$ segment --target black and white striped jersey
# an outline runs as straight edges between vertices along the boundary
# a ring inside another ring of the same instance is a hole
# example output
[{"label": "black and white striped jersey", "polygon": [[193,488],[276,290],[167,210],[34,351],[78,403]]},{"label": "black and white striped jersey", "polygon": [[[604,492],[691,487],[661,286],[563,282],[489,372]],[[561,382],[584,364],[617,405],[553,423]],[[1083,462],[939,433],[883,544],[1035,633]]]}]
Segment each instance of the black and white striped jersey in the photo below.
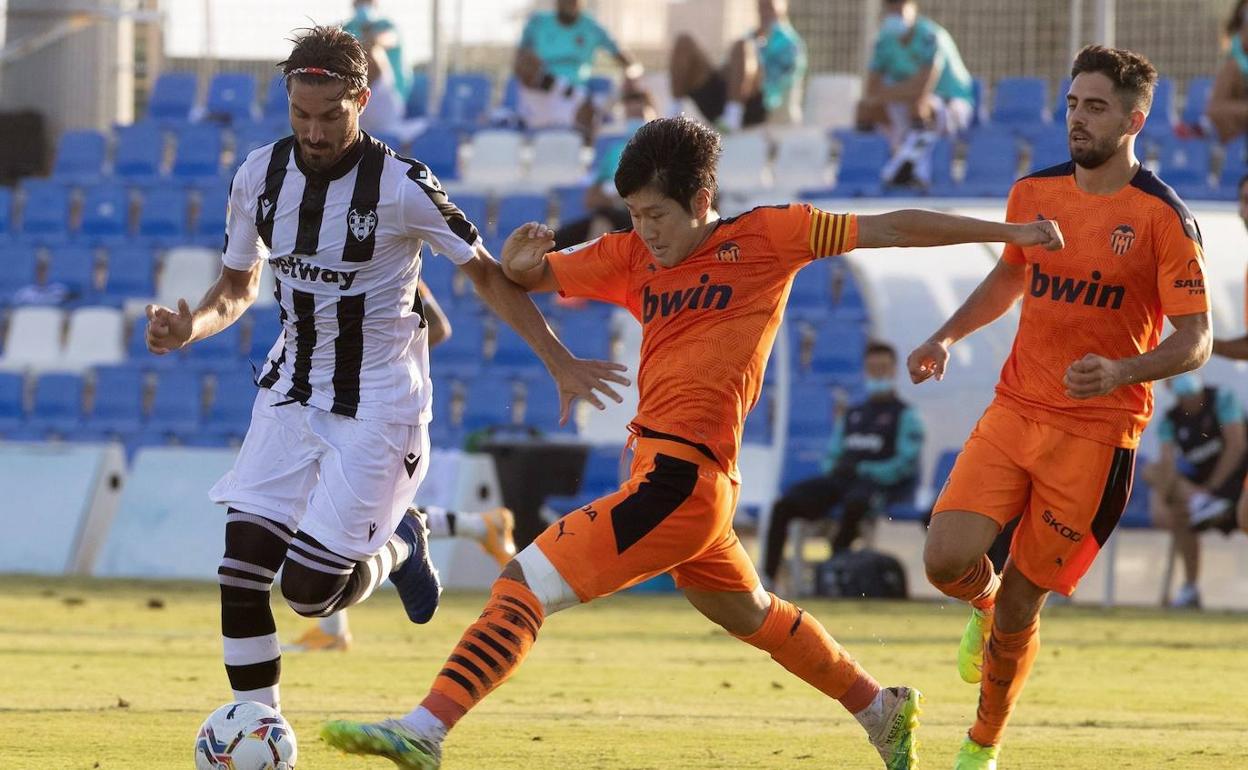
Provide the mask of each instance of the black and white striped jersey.
[{"label": "black and white striped jersey", "polygon": [[320,173],[303,166],[293,135],[251,152],[237,172],[231,186],[223,264],[244,271],[266,258],[276,277],[276,294],[283,328],[260,373],[259,384],[307,405],[350,417],[416,425],[430,420],[432,392],[429,378],[426,324],[417,291],[422,242],[460,265],[472,258],[479,235],[475,227],[450,200],[428,168],[417,161],[398,157],[388,147],[365,134],[361,142],[331,169]]}]

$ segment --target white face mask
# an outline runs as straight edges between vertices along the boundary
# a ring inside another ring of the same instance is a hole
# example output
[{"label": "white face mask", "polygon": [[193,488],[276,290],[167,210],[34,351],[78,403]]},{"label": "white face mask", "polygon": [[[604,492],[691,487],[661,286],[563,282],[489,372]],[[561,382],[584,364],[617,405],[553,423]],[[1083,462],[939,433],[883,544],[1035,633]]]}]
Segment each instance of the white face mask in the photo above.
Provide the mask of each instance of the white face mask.
[{"label": "white face mask", "polygon": [[902,37],[910,31],[912,25],[905,17],[899,14],[889,14],[882,20],[879,31],[881,35],[895,37]]}]

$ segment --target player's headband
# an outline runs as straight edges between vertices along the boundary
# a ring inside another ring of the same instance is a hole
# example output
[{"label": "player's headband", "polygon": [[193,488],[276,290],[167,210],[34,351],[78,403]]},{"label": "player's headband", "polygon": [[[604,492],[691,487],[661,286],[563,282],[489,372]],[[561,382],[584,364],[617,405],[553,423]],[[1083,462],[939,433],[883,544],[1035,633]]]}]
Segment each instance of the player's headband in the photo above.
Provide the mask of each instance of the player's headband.
[{"label": "player's headband", "polygon": [[350,80],[347,76],[330,70],[319,67],[302,67],[290,71],[286,76],[287,79],[297,75],[310,75],[330,77],[350,82]]}]

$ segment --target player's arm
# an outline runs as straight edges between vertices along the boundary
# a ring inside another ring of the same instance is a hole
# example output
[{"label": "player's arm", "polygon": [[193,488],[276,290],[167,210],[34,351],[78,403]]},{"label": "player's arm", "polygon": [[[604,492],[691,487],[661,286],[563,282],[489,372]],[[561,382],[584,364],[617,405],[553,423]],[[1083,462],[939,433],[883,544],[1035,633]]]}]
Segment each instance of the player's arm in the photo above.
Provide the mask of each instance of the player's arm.
[{"label": "player's arm", "polygon": [[1237,94],[1242,90],[1243,78],[1233,57],[1227,55],[1223,60],[1217,71],[1206,110],[1206,114],[1218,133],[1220,142],[1226,142],[1242,133],[1248,122],[1248,104]]},{"label": "player's arm", "polygon": [[1164,379],[1202,367],[1211,355],[1212,343],[1209,312],[1196,313],[1168,317],[1175,330],[1154,349],[1138,356],[1115,360],[1089,353],[1069,366],[1063,381],[1069,397],[1077,399],[1087,399],[1107,394],[1122,386]]},{"label": "player's arm", "polygon": [[514,329],[540,358],[556,382],[561,398],[561,424],[566,423],[572,402],[577,398],[584,399],[600,410],[606,408],[594,391],[600,392],[618,403],[623,400],[610,383],[629,385],[631,381],[621,374],[628,367],[613,362],[578,359],[559,341],[524,288],[508,278],[501,265],[478,243],[474,258],[459,266],[471,280],[478,295],[487,306]]},{"label": "player's arm", "polygon": [[938,246],[966,243],[986,243],[997,242],[1015,245],[1019,247],[1041,246],[1053,252],[1064,247],[1063,237],[1056,221],[1040,220],[1018,224],[991,221],[931,211],[914,209],[895,211],[878,215],[857,215],[857,248],[914,247]]},{"label": "player's arm", "polygon": [[449,319],[426,284],[422,280],[418,286],[418,290],[428,329],[428,345],[432,348],[449,339],[452,333],[452,327]]},{"label": "player's arm", "polygon": [[530,223],[517,228],[505,241],[502,249],[501,264],[506,277],[528,292],[557,292],[562,290],[546,256],[554,244],[553,231],[545,225]]},{"label": "player's arm", "polygon": [[956,342],[998,319],[1023,295],[1027,264],[1002,259],[966,300],[938,330],[908,356],[907,365],[912,381],[917,384],[934,376],[938,381],[943,379],[949,356],[948,349]]},{"label": "player's arm", "polygon": [[1248,360],[1248,334],[1237,338],[1227,339],[1215,339],[1212,344],[1212,354],[1234,360]]},{"label": "player's arm", "polygon": [[268,252],[260,238],[255,222],[255,199],[248,191],[244,165],[236,174],[231,184],[227,204],[227,230],[220,274],[193,311],[185,299],[178,299],[177,310],[149,303],[145,310],[147,319],[146,344],[151,353],[162,355],[217,333],[234,323],[254,302],[257,297],[264,256]]}]

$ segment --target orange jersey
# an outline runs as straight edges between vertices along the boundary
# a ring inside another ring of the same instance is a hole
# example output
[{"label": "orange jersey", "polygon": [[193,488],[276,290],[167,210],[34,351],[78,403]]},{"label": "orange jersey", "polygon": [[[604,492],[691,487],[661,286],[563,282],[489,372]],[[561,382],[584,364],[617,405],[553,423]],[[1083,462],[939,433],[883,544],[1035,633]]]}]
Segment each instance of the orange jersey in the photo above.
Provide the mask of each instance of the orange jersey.
[{"label": "orange jersey", "polygon": [[564,296],[593,298],[624,307],[643,325],[641,356],[637,377],[640,400],[632,430],[664,433],[705,448],[734,479],[744,420],[759,398],[765,368],[796,271],[816,258],[844,253],[857,245],[857,219],[852,215],[833,215],[804,204],[758,208],[737,217],[721,219],[700,247],[676,267],[664,268],[655,262],[640,237],[632,232],[612,233],[585,244],[547,255]]},{"label": "orange jersey", "polygon": [[1057,252],[1007,245],[1002,259],[1027,268],[1019,329],[997,387],[998,403],[1025,416],[1105,444],[1134,449],[1154,409],[1151,383],[1125,385],[1104,396],[1082,401],[1067,397],[1062,378],[1070,365],[1090,352],[1113,360],[1134,357],[1154,349],[1160,341],[1164,318],[1209,311],[1203,280],[1204,257],[1198,225],[1178,196],[1152,173],[1141,168],[1128,185],[1110,197],[1084,193],[1075,182],[1073,162],[1025,176],[1012,187],[1007,207],[1007,221],[1019,223],[1043,219],[1057,220],[1065,237],[1065,247]]}]

